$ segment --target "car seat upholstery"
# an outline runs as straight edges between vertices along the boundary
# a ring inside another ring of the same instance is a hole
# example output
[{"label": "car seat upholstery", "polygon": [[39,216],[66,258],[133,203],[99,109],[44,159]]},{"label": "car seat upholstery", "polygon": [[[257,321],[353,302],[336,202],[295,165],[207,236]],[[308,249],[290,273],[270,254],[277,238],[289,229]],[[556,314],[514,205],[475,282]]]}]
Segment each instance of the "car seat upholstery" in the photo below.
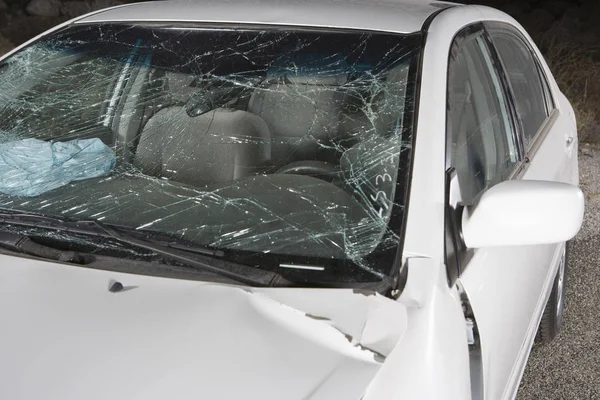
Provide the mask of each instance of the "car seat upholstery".
[{"label": "car seat upholstery", "polygon": [[395,129],[396,125],[403,126],[403,121],[406,93],[406,84],[409,65],[403,64],[379,75],[367,74],[354,80],[346,91],[343,111],[340,122],[340,132],[344,132],[344,143],[348,143],[347,148],[351,147],[370,135],[384,136]]},{"label": "car seat upholstery", "polygon": [[165,82],[166,86],[165,89],[168,93],[171,105],[178,104],[185,104],[187,101],[197,90],[193,84],[197,78],[195,74],[189,74],[171,71],[165,71]]},{"label": "car seat upholstery", "polygon": [[146,174],[159,177],[165,177],[182,183],[197,186],[229,181],[257,173],[271,158],[271,140],[269,130],[266,124],[260,117],[244,111],[219,108],[196,117],[189,117],[185,107],[175,106],[161,110],[149,120],[141,134],[134,162]]},{"label": "car seat upholstery", "polygon": [[352,134],[357,143],[345,150],[340,159],[340,167],[347,190],[355,196],[364,209],[366,216],[356,230],[348,235],[348,240],[356,251],[365,254],[374,250],[386,233],[394,200],[401,151],[411,148],[400,141],[406,97],[406,76],[409,66],[399,66],[379,76],[372,76],[358,87],[362,87],[357,109],[347,115],[347,120],[342,124],[352,130]]},{"label": "car seat upholstery", "polygon": [[308,60],[288,60],[272,66],[267,72],[265,83],[254,91],[249,103],[249,111],[263,118],[271,131],[273,143],[273,159],[276,167],[302,160],[315,160],[330,161],[335,150],[330,144],[339,136],[339,122],[344,99],[343,85],[347,82],[348,76],[343,64],[339,63],[323,67],[319,62],[309,58]]},{"label": "car seat upholstery", "polygon": [[187,100],[197,89],[192,86],[196,75],[158,69],[149,69],[139,73],[136,79],[141,87],[140,96],[129,96],[127,100],[129,104],[124,105],[130,109],[123,112],[126,116],[127,125],[126,129],[119,129],[120,138],[122,142],[121,156],[130,163],[133,159],[140,137],[140,131],[155,114],[163,108],[185,104]]}]

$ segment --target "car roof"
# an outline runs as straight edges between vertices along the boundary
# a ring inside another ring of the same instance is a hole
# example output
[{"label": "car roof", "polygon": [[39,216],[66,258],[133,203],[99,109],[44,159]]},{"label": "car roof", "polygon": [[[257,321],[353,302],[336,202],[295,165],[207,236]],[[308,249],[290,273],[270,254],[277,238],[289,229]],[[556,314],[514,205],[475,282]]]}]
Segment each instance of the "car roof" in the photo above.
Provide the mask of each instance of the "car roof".
[{"label": "car roof", "polygon": [[411,33],[421,30],[426,20],[437,11],[459,5],[447,2],[423,0],[176,0],[172,1],[157,1],[129,4],[100,11],[82,18],[76,23],[122,22],[196,22],[226,24],[284,25],[288,26],[347,29],[401,33]]}]

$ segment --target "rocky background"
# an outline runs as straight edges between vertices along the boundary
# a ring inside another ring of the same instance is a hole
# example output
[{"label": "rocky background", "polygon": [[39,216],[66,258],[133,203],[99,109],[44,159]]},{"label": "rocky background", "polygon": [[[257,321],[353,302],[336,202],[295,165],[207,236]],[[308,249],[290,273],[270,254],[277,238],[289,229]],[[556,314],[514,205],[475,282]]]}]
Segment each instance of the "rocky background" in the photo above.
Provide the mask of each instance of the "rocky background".
[{"label": "rocky background", "polygon": [[[514,17],[523,24],[537,42],[551,67],[562,89],[573,104],[578,116],[580,139],[584,141],[600,143],[600,23],[597,21],[600,15],[600,0],[454,0],[459,2],[483,4],[501,9]],[[0,0],[0,54],[57,24],[79,15],[95,10],[137,0]]]},{"label": "rocky background", "polygon": [[115,5],[122,4],[128,1],[118,0],[0,0],[0,54],[4,53],[13,47],[50,28],[73,17],[95,10]]},{"label": "rocky background", "polygon": [[453,0],[461,3],[480,4],[497,8],[510,14],[526,28],[540,48],[552,70],[562,90],[570,100],[577,114],[580,139],[586,142],[600,143],[600,24],[598,19],[600,15],[600,1],[596,0]]}]

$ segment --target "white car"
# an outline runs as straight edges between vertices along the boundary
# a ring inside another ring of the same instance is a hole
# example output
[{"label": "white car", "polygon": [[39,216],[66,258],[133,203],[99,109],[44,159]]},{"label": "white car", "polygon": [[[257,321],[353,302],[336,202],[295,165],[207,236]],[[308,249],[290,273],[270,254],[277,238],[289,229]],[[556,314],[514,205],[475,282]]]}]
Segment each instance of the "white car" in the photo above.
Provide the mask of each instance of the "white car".
[{"label": "white car", "polygon": [[568,243],[581,227],[585,200],[578,186],[577,135],[574,113],[533,41],[515,20],[492,8],[412,0],[389,2],[203,0],[192,2],[150,2],[115,7],[72,20],[34,39],[0,59],[0,398],[13,400],[174,399],[380,399],[514,399],[534,339],[551,340],[562,326]]}]

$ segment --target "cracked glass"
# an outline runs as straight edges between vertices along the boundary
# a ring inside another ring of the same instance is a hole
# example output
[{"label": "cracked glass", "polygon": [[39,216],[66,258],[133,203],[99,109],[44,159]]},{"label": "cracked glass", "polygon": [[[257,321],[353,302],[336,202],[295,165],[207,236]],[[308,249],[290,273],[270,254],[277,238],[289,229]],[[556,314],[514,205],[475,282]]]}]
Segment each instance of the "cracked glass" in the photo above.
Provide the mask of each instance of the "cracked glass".
[{"label": "cracked glass", "polygon": [[418,61],[421,39],[420,34],[406,35],[334,30],[316,30],[281,27],[170,25],[141,25],[99,24],[71,26],[31,45],[0,63],[0,159],[0,208],[79,220],[97,220],[107,225],[132,229],[147,235],[168,236],[171,242],[191,243],[219,251],[223,258],[282,274],[295,283],[375,282],[390,274],[400,244],[408,186]]}]

